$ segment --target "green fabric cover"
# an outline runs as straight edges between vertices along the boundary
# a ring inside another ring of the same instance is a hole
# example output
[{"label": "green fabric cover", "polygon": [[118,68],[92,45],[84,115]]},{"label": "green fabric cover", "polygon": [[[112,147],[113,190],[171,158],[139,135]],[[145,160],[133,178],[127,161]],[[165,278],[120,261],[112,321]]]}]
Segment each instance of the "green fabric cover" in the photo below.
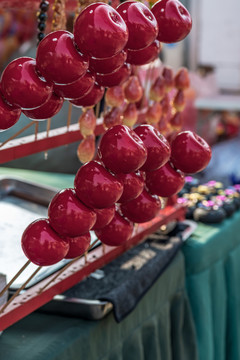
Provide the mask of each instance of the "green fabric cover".
[{"label": "green fabric cover", "polygon": [[133,312],[119,324],[116,323],[112,313],[102,320],[96,321],[85,320],[36,312],[28,316],[4,331],[0,338],[0,360],[14,360],[18,359],[31,360],[129,360],[197,360],[195,333],[191,312],[185,290],[185,283],[184,260],[181,252],[179,252],[167,269],[142,299]]},{"label": "green fabric cover", "polygon": [[[192,315],[185,287],[185,273],[183,256],[180,251],[170,265],[143,298],[132,313],[119,324],[116,323],[112,313],[100,321],[90,321],[62,316],[52,315],[36,312],[28,316],[4,331],[0,338],[0,360],[14,360],[18,359],[31,360],[135,360],[197,360],[196,338]],[[73,187],[74,175],[52,173],[0,167],[0,176],[12,176],[59,188]]]},{"label": "green fabric cover", "polygon": [[240,278],[240,210],[231,217],[225,220],[222,224],[210,226],[210,225],[199,224],[194,234],[184,245],[182,249],[185,257],[186,271],[186,283],[196,328],[199,353],[199,360],[240,360],[240,288],[239,284]]}]

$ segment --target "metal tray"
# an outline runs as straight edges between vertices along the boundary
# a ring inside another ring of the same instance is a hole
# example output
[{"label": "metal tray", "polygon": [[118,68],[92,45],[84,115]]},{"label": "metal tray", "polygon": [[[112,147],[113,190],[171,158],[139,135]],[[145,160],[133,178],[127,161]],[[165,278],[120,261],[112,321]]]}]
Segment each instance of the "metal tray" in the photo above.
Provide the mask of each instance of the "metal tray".
[{"label": "metal tray", "polygon": [[[105,301],[101,301],[97,299],[88,299],[77,297],[70,297],[63,294],[54,297],[53,300],[48,303],[39,309],[40,311],[49,313],[62,314],[64,315],[78,317],[90,320],[99,320],[105,317],[113,308],[112,303]],[[155,237],[157,241],[169,242],[168,233],[172,232],[176,226],[176,222],[171,222],[165,227],[161,231],[161,228],[150,238]],[[182,241],[186,241],[191,235],[197,227],[197,223],[191,220],[180,221],[181,226],[185,229],[181,231]],[[105,276],[104,271],[98,269],[93,273],[88,276],[101,280]],[[118,286],[117,282],[115,286]]]},{"label": "metal tray", "polygon": [[[21,236],[26,227],[33,221],[39,218],[47,217],[47,211],[48,205],[59,189],[54,188],[41,185],[36,183],[15,178],[0,177],[0,246],[1,250],[0,255],[0,272],[6,275],[8,282],[26,262],[27,260],[21,248]],[[48,267],[44,267],[33,279],[26,287],[30,287],[44,279],[64,266],[70,260],[63,260],[55,265]],[[31,263],[12,285],[9,292],[14,291],[20,287],[28,278],[37,267]],[[91,242],[97,238],[93,232]]]}]

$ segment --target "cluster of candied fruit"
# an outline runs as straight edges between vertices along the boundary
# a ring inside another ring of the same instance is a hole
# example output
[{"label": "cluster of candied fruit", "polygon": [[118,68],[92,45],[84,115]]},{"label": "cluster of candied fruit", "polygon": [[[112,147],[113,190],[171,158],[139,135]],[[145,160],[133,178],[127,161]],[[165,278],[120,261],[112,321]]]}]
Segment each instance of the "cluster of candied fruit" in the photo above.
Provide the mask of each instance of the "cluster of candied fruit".
[{"label": "cluster of candied fruit", "polygon": [[[190,15],[184,6],[177,0],[160,0],[150,9],[139,1],[126,1],[114,8],[105,3],[92,3],[81,11],[75,22],[73,34],[64,30],[53,31],[42,39],[37,49],[36,59],[24,57],[13,60],[2,73],[0,84],[0,130],[4,130],[14,125],[19,119],[21,112],[31,119],[42,120],[52,117],[61,109],[64,99],[75,106],[85,108],[79,120],[80,130],[84,138],[78,150],[80,160],[84,163],[75,176],[74,187],[62,190],[55,195],[48,206],[48,217],[36,220],[25,229],[21,242],[24,253],[33,263],[43,266],[51,265],[65,258],[75,258],[85,253],[89,247],[91,239],[90,231],[94,231],[99,240],[104,244],[115,246],[123,245],[131,237],[135,223],[145,223],[155,218],[162,206],[161,198],[173,196],[184,187],[184,175],[198,172],[205,168],[211,159],[211,149],[205,141],[193,132],[187,131],[179,132],[170,143],[162,133],[166,126],[164,119],[169,107],[169,91],[175,86],[176,93],[172,101],[175,112],[170,121],[171,127],[181,128],[180,114],[184,107],[183,92],[190,85],[186,69],[182,69],[173,77],[172,71],[166,66],[151,86],[149,93],[149,101],[144,124],[136,126],[138,115],[137,108],[139,101],[144,103],[144,90],[133,67],[148,64],[158,58],[162,43],[173,43],[183,40],[191,30],[192,23]],[[105,129],[97,150],[98,156],[96,160],[89,159],[90,149],[95,140],[93,135],[97,120],[92,108],[104,97],[108,109],[104,114],[103,122]],[[84,148],[83,144],[90,139],[93,143]]]},{"label": "cluster of candied fruit", "polygon": [[48,210],[48,219],[39,219],[28,226],[22,235],[22,247],[25,254],[31,261],[39,265],[50,265],[64,258],[74,258],[84,253],[88,248],[90,241],[90,230],[94,231],[99,240],[103,243],[112,246],[118,246],[124,244],[132,235],[134,223],[142,223],[150,221],[157,215],[161,208],[161,197],[169,197],[179,192],[184,187],[184,174],[189,173],[196,173],[205,168],[211,159],[211,150],[207,143],[197,135],[189,131],[179,132],[170,145],[164,136],[154,127],[148,124],[143,124],[131,129],[125,125],[115,125],[111,127],[103,134],[98,149],[98,159],[90,161],[80,167],[75,177],[74,188],[60,191],[50,202]]},{"label": "cluster of candied fruit", "polygon": [[147,64],[152,61],[158,56],[161,47],[160,42],[175,42],[184,39],[191,30],[192,22],[189,13],[179,1],[162,0],[153,5],[151,10],[145,5],[137,1],[128,1],[120,4],[116,9],[105,3],[94,3],[86,7],[76,19],[73,34],[64,30],[53,31],[42,39],[37,50],[36,59],[23,57],[13,60],[3,71],[0,82],[0,130],[6,130],[17,122],[22,111],[29,119],[44,120],[53,116],[60,111],[64,100],[68,100],[77,107],[91,107],[98,103],[104,95],[104,88],[120,85],[130,77],[132,65],[140,65]]}]

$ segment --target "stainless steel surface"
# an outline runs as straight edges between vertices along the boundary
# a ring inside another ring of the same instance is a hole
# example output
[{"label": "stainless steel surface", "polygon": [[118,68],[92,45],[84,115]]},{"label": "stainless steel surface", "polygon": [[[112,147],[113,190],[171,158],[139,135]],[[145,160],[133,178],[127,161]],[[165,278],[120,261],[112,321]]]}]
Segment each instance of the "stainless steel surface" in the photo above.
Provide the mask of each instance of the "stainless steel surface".
[{"label": "stainless steel surface", "polygon": [[113,309],[113,305],[109,302],[106,301],[92,300],[77,298],[70,298],[63,295],[56,295],[52,301],[43,306],[40,310],[45,312],[59,314],[69,315],[91,320],[99,320],[103,318]]}]

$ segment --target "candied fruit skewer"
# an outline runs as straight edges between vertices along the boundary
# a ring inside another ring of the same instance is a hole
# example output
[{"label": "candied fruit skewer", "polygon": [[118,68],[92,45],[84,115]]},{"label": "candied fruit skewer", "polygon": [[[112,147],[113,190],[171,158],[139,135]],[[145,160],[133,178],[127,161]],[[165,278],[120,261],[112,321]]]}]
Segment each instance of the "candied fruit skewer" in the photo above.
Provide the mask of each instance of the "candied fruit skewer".
[{"label": "candied fruit skewer", "polygon": [[85,262],[86,260],[86,254],[99,240],[97,238],[89,247],[87,251],[83,254],[73,259],[68,263],[60,270],[57,273],[52,279],[39,290],[39,294],[42,293],[45,288],[46,288],[53,282],[66,270],[74,263],[84,256],[85,256]]},{"label": "candied fruit skewer", "polygon": [[2,307],[0,310],[0,313],[3,313],[4,311],[12,302],[26,286],[34,277],[37,273],[41,270],[42,266],[39,266],[31,275],[22,285],[14,294]]},{"label": "candied fruit skewer", "polygon": [[14,282],[22,273],[27,267],[31,262],[29,259],[20,269],[12,278],[1,291],[0,293],[0,297],[4,296],[3,295],[10,287]]}]

